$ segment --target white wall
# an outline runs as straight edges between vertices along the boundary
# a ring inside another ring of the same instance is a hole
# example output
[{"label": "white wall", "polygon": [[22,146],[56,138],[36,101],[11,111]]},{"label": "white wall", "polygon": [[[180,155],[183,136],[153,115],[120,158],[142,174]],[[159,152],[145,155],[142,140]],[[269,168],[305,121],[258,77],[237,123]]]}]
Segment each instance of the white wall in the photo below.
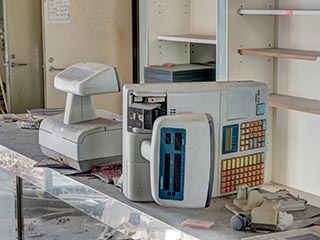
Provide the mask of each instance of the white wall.
[{"label": "white wall", "polygon": [[[48,20],[47,13],[47,7],[48,1],[43,0],[44,51],[45,57],[44,57],[46,81],[45,82],[45,95],[46,107],[53,108],[60,107],[64,107],[66,94],[54,88],[54,77],[58,71],[50,72],[49,70],[51,66],[57,68],[63,68],[82,61],[89,61],[102,63],[114,66],[118,69],[122,84],[132,83],[132,30],[131,1],[125,0],[74,0],[70,1],[70,8],[71,16],[69,22],[53,22]],[[95,107],[105,109],[121,115],[122,109],[121,107],[122,97],[121,93],[94,95],[94,101]],[[50,63],[49,58],[55,59]]]},{"label": "white wall", "polygon": [[216,0],[191,0],[190,3],[190,33],[192,34],[207,35],[216,36]]},{"label": "white wall", "polygon": [[[320,196],[320,155],[319,157],[320,143],[319,139],[320,131],[320,116],[299,112],[283,110],[274,110],[273,153],[273,181]],[[274,86],[277,93],[297,96],[316,99],[320,100],[320,63],[307,61],[280,59],[276,63],[277,68],[275,78]],[[320,17],[316,16],[294,16],[290,17],[278,17],[278,37],[276,43],[278,47],[320,51]],[[285,0],[279,2],[279,7],[287,9],[320,9],[320,4],[319,0]]]}]

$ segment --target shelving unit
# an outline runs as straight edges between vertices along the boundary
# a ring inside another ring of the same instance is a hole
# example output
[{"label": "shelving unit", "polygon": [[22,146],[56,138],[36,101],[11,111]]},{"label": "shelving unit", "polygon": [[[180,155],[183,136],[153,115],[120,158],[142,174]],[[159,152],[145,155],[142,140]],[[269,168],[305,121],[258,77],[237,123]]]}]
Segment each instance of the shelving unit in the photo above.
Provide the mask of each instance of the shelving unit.
[{"label": "shelving unit", "polygon": [[140,83],[145,82],[144,75],[144,68],[153,65],[161,65],[169,63],[174,65],[185,64],[199,64],[214,63],[216,60],[216,47],[217,41],[216,36],[216,0],[154,0],[150,1],[146,0],[139,1],[140,15],[140,23],[139,27],[140,35]]},{"label": "shelving unit", "polygon": [[269,106],[272,107],[276,108],[292,110],[309,113],[316,114],[320,115],[320,100],[316,100],[310,99],[291,96],[278,94],[271,94],[269,97]]},{"label": "shelving unit", "polygon": [[288,9],[283,9],[279,10],[273,9],[239,9],[238,13],[241,15],[261,15],[280,16],[320,16],[320,9],[318,10],[308,10]]},{"label": "shelving unit", "polygon": [[216,45],[217,41],[215,36],[211,36],[193,35],[163,35],[157,37],[158,40],[169,41],[177,42],[194,43],[203,44]]},{"label": "shelving unit", "polygon": [[239,49],[239,54],[244,55],[263,56],[279,58],[285,58],[302,60],[319,61],[320,61],[320,51],[316,51],[300,50],[294,49],[274,48],[262,48],[260,49]]},{"label": "shelving unit", "polygon": [[320,179],[318,171],[320,163],[314,159],[318,152],[318,138],[320,131],[318,124],[320,112],[319,78],[320,74],[320,32],[317,28],[320,24],[320,5],[318,0],[285,0],[281,1],[271,0],[256,1],[252,0],[219,0],[218,44],[219,78],[228,80],[251,79],[267,83],[270,91],[269,106],[273,108],[270,112],[268,135],[269,150],[267,166],[266,181],[272,181],[320,196],[320,192],[316,184]]}]

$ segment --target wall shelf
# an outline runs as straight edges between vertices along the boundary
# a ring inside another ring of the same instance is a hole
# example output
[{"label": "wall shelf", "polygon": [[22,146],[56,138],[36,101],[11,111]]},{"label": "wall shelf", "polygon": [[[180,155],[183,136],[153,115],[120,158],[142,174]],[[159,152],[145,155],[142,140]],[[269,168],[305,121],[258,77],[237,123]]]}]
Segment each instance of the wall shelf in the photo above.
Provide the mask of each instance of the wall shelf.
[{"label": "wall shelf", "polygon": [[315,61],[320,61],[320,51],[316,51],[298,50],[294,49],[274,48],[264,48],[260,49],[239,49],[239,54],[244,55],[265,56],[269,57],[284,58]]},{"label": "wall shelf", "polygon": [[286,95],[276,94],[271,94],[269,97],[269,106],[271,107],[284,109],[295,110],[297,111],[309,113],[316,114],[320,115],[320,100],[316,100],[304,98],[290,96]]},{"label": "wall shelf", "polygon": [[217,41],[215,36],[197,35],[160,35],[162,36],[157,36],[157,39],[160,40],[166,41],[183,42],[192,43],[207,44],[214,45],[218,42]]},{"label": "wall shelf", "polygon": [[320,14],[320,10],[304,10],[284,9],[280,10],[272,9],[239,9],[239,11],[238,11],[240,15],[260,15],[279,16],[319,16]]}]

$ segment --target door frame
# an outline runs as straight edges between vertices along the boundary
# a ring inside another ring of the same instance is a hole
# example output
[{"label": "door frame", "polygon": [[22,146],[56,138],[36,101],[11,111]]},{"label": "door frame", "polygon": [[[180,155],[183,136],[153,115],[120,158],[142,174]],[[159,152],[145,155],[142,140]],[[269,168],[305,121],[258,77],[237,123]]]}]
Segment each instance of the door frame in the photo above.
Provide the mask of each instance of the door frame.
[{"label": "door frame", "polygon": [[[9,0],[0,0],[3,4],[3,13],[4,35],[5,46],[4,57],[4,61],[6,77],[5,81],[6,85],[6,93],[8,109],[7,110],[8,113],[12,112],[11,81],[10,66],[10,58],[9,54],[10,48],[9,30],[8,24],[9,22],[7,12],[7,1],[11,1]],[[40,95],[41,101],[39,102],[39,106],[44,106],[44,93],[43,62],[43,57],[44,53],[43,48],[42,46],[39,53],[39,59],[38,59],[41,64],[41,67],[39,67],[39,72],[37,73],[39,78],[39,82],[41,97]],[[41,5],[40,6],[40,12],[41,16],[40,17],[41,21],[40,24],[41,26],[39,30],[40,32],[41,37],[40,41],[43,42],[43,25],[42,18]],[[39,0],[39,4],[43,4],[42,3],[42,0]]]},{"label": "door frame", "polygon": [[7,105],[8,107],[7,112],[10,113],[11,111],[11,92],[10,75],[9,56],[8,57],[9,51],[9,45],[8,30],[8,25],[7,10],[6,12],[7,6],[7,1],[9,0],[1,0],[3,4],[3,14],[4,34],[5,47],[4,56],[4,61],[6,76],[5,82],[6,84],[6,89]]}]

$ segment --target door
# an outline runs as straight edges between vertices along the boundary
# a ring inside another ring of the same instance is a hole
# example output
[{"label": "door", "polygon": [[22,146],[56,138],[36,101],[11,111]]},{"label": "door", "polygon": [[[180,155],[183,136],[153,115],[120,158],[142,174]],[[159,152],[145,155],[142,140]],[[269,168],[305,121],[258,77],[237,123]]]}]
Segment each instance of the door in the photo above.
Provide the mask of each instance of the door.
[{"label": "door", "polygon": [[31,108],[38,108],[43,106],[43,90],[42,55],[41,0],[3,0],[4,16],[5,42],[5,54],[6,76],[6,84],[8,103],[8,108],[9,112],[22,113]]},{"label": "door", "polygon": [[[122,84],[132,82],[132,35],[131,12],[131,1],[126,0],[43,0],[44,43],[45,81],[45,105],[49,108],[64,107],[65,104],[66,94],[54,88],[54,76],[63,69],[73,64],[84,61],[89,61],[101,63],[116,67],[118,69]],[[116,113],[121,114],[121,93],[107,94],[94,97],[95,107],[109,110]]]}]

